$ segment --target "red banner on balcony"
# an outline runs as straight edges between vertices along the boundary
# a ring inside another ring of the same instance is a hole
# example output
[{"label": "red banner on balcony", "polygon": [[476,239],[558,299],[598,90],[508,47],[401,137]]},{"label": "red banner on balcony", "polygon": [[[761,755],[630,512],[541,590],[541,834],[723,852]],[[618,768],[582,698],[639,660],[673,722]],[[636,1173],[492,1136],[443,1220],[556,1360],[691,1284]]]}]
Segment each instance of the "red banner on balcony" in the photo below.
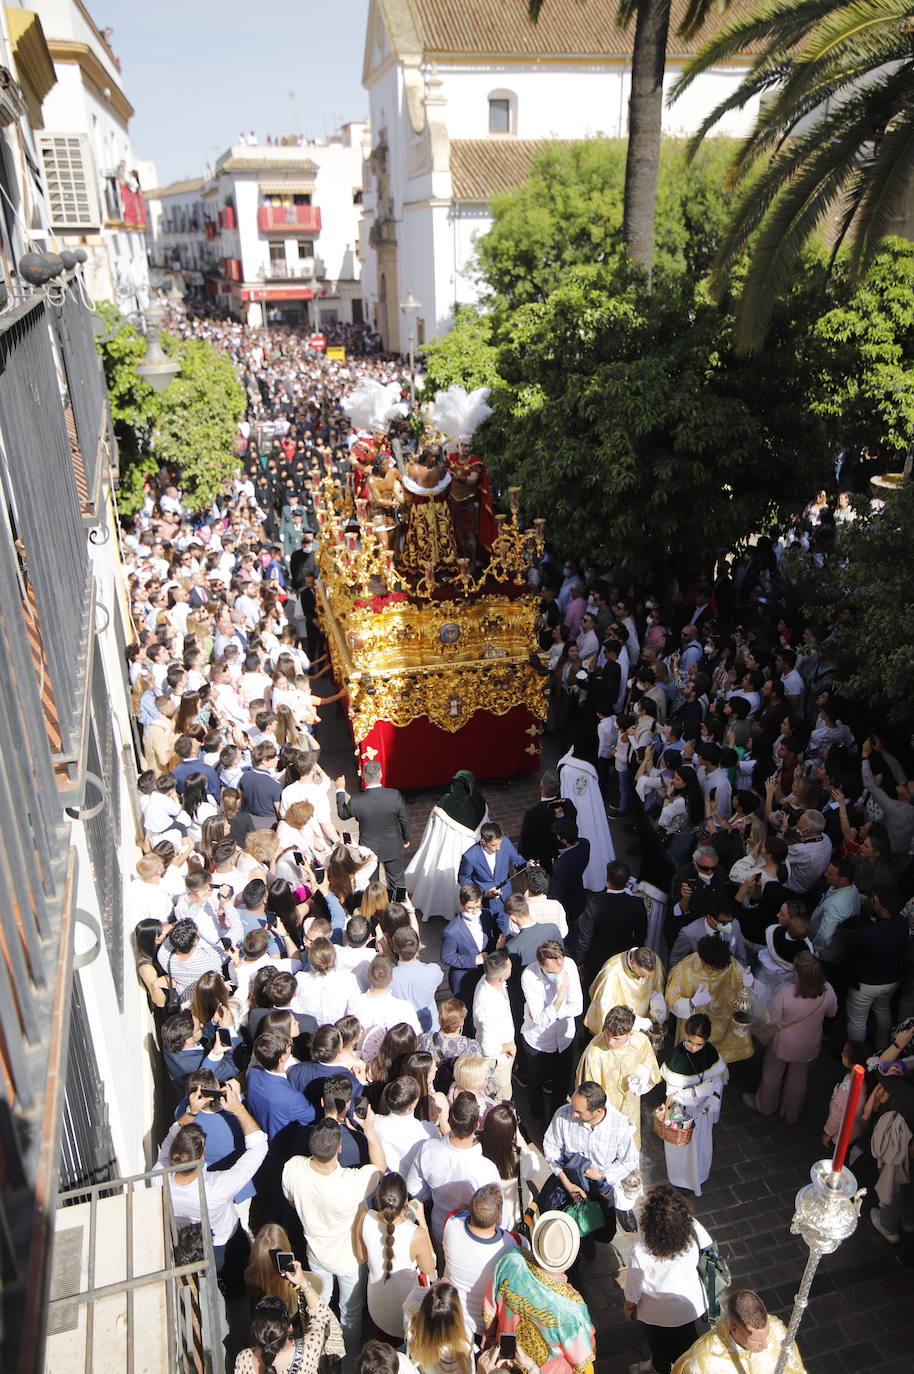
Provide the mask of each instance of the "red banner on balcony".
[{"label": "red banner on balcony", "polygon": [[306,205],[280,206],[260,205],[258,209],[258,229],[262,232],[275,232],[287,229],[316,234],[321,232],[321,213],[319,207]]}]

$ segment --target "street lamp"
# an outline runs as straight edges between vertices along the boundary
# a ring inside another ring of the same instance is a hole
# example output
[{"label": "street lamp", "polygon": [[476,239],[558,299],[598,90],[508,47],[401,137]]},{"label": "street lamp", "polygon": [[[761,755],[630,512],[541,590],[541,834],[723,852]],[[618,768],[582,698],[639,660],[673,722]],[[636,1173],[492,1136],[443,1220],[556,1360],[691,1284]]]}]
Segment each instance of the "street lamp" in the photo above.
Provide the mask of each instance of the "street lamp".
[{"label": "street lamp", "polygon": [[415,341],[414,330],[417,313],[422,308],[420,303],[409,290],[405,300],[400,302],[400,308],[406,316],[408,336],[409,369],[410,381],[410,410],[415,406],[416,393],[415,364]]},{"label": "street lamp", "polygon": [[159,305],[149,305],[143,313],[146,326],[147,348],[143,361],[137,365],[137,373],[146,380],[155,392],[164,392],[180,369],[179,363],[168,358],[161,346],[159,339],[165,311]]}]

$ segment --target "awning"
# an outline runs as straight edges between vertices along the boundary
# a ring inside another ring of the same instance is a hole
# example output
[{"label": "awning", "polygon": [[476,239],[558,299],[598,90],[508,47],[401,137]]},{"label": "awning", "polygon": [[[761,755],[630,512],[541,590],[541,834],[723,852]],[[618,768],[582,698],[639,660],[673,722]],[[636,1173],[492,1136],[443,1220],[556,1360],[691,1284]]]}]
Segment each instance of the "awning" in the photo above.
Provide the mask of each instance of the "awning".
[{"label": "awning", "polygon": [[316,188],[314,179],[306,181],[301,180],[277,183],[270,183],[258,180],[258,188],[262,195],[274,195],[281,196],[301,194],[313,194]]},{"label": "awning", "polygon": [[275,286],[270,287],[242,288],[241,293],[241,301],[309,300],[315,298],[315,292],[311,288],[295,286]]}]

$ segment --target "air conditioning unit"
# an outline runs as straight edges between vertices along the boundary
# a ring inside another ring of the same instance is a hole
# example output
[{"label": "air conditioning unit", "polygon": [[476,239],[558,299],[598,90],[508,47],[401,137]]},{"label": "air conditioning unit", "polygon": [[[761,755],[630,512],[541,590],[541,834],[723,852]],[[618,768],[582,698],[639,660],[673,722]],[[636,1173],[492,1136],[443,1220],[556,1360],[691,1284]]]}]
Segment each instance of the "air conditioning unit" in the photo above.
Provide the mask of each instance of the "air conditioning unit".
[{"label": "air conditioning unit", "polygon": [[99,230],[101,223],[93,158],[87,135],[40,133],[38,139],[47,189],[52,228],[58,231],[71,232]]}]

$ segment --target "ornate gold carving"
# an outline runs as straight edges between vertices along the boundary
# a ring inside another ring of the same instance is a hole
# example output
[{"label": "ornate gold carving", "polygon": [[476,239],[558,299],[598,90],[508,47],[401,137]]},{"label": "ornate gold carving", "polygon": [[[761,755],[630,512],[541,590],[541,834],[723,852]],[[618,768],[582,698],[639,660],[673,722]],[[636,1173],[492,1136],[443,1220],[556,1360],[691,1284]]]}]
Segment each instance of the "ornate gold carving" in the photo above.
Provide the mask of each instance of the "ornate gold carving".
[{"label": "ornate gold carving", "polygon": [[[509,517],[499,517],[499,536],[485,577],[473,579],[464,560],[457,575],[438,585],[435,568],[427,567],[417,584],[406,579],[397,569],[393,553],[379,539],[358,503],[328,475],[320,481],[316,504],[320,533],[319,613],[336,679],[348,687],[350,723],[358,746],[379,719],[404,727],[422,715],[451,734],[461,729],[479,709],[502,715],[521,704],[542,721],[548,712],[543,679],[531,666],[530,655],[535,643],[536,597],[525,588],[528,564],[542,551],[542,521],[534,533],[520,530],[515,508]],[[540,733],[537,725],[526,730],[532,741]],[[535,754],[538,746],[531,741],[526,752]],[[451,593],[438,598],[436,588]]]}]

